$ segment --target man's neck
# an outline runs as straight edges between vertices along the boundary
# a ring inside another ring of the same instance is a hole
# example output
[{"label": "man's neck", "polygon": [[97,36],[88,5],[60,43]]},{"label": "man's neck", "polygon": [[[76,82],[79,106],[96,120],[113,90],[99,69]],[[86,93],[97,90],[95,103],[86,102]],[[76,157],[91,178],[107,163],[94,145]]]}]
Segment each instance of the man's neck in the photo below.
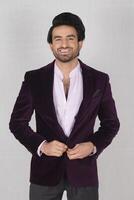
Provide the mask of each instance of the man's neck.
[{"label": "man's neck", "polygon": [[70,72],[78,65],[78,60],[76,57],[75,59],[69,62],[64,63],[59,61],[59,60],[56,59],[56,64],[59,68],[63,74],[64,77],[69,77]]}]

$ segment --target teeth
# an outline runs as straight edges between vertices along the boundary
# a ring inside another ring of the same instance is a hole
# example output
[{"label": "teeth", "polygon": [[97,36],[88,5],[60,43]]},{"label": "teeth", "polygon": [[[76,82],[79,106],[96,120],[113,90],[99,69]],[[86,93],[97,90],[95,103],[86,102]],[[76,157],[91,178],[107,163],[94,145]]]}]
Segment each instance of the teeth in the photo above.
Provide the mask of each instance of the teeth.
[{"label": "teeth", "polygon": [[62,53],[67,52],[69,51],[67,50],[61,50]]},{"label": "teeth", "polygon": [[61,50],[61,52],[64,52],[62,53],[67,52],[68,52],[68,50]]},{"label": "teeth", "polygon": [[70,51],[67,49],[61,49],[60,52],[63,53],[68,53]]}]

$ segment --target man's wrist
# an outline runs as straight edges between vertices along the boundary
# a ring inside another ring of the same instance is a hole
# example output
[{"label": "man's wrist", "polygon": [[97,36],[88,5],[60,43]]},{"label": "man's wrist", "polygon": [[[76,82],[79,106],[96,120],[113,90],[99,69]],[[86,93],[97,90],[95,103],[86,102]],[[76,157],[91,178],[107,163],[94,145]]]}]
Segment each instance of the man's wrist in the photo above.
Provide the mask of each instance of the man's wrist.
[{"label": "man's wrist", "polygon": [[97,150],[96,146],[93,146],[93,152],[92,150],[91,155],[94,155],[97,151]]},{"label": "man's wrist", "polygon": [[39,145],[39,146],[37,150],[38,157],[39,156],[41,156],[43,152],[42,149],[44,144],[48,142],[45,140]]},{"label": "man's wrist", "polygon": [[95,145],[91,142],[93,146],[93,150],[92,151],[89,155],[90,156],[94,155],[97,151],[97,149]]}]

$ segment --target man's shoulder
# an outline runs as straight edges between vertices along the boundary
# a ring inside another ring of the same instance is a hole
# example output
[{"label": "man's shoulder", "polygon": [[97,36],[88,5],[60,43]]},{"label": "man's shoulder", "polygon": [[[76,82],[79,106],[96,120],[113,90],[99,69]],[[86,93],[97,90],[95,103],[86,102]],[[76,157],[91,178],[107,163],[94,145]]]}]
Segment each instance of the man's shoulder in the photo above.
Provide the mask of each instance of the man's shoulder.
[{"label": "man's shoulder", "polygon": [[107,73],[97,69],[95,66],[95,68],[89,65],[82,62],[81,61],[82,66],[85,71],[87,75],[92,75],[90,76],[98,78],[101,79],[99,78],[103,79],[107,79],[109,76]]},{"label": "man's shoulder", "polygon": [[51,71],[51,70],[53,67],[53,62],[50,63],[46,65],[33,70],[30,70],[25,73],[25,79],[28,80],[32,79],[36,79],[43,75],[44,77],[46,73],[47,75],[47,72]]}]

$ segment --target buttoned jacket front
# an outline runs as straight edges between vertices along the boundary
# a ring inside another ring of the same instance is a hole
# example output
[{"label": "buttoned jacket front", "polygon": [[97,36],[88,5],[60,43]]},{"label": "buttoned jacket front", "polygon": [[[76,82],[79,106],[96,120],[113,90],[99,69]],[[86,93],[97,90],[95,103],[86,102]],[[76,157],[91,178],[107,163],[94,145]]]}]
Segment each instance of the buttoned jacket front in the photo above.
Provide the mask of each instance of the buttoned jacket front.
[{"label": "buttoned jacket front", "polygon": [[[27,72],[13,110],[10,122],[10,130],[19,141],[32,153],[31,168],[30,181],[35,184],[51,186],[58,184],[64,173],[66,170],[68,180],[72,186],[98,186],[98,177],[96,161],[99,155],[112,141],[112,140],[119,130],[119,121],[118,119],[114,101],[112,95],[108,75],[102,72],[96,70],[88,66],[79,60],[82,71],[83,83],[83,99],[78,112],[75,118],[75,123],[69,137],[66,136],[57,119],[53,99],[53,91],[54,69],[54,61],[46,66],[39,69]],[[72,148],[77,144],[89,141],[93,142],[97,149],[97,153],[95,155],[86,157],[82,159],[69,160],[65,152],[61,157],[47,156],[44,153],[40,158],[37,154],[38,146],[45,140],[50,141],[57,140],[67,144],[68,148]],[[35,112],[36,128],[35,132],[29,125],[33,112]],[[96,132],[94,130],[95,121],[98,116],[100,122],[100,126]]]}]

